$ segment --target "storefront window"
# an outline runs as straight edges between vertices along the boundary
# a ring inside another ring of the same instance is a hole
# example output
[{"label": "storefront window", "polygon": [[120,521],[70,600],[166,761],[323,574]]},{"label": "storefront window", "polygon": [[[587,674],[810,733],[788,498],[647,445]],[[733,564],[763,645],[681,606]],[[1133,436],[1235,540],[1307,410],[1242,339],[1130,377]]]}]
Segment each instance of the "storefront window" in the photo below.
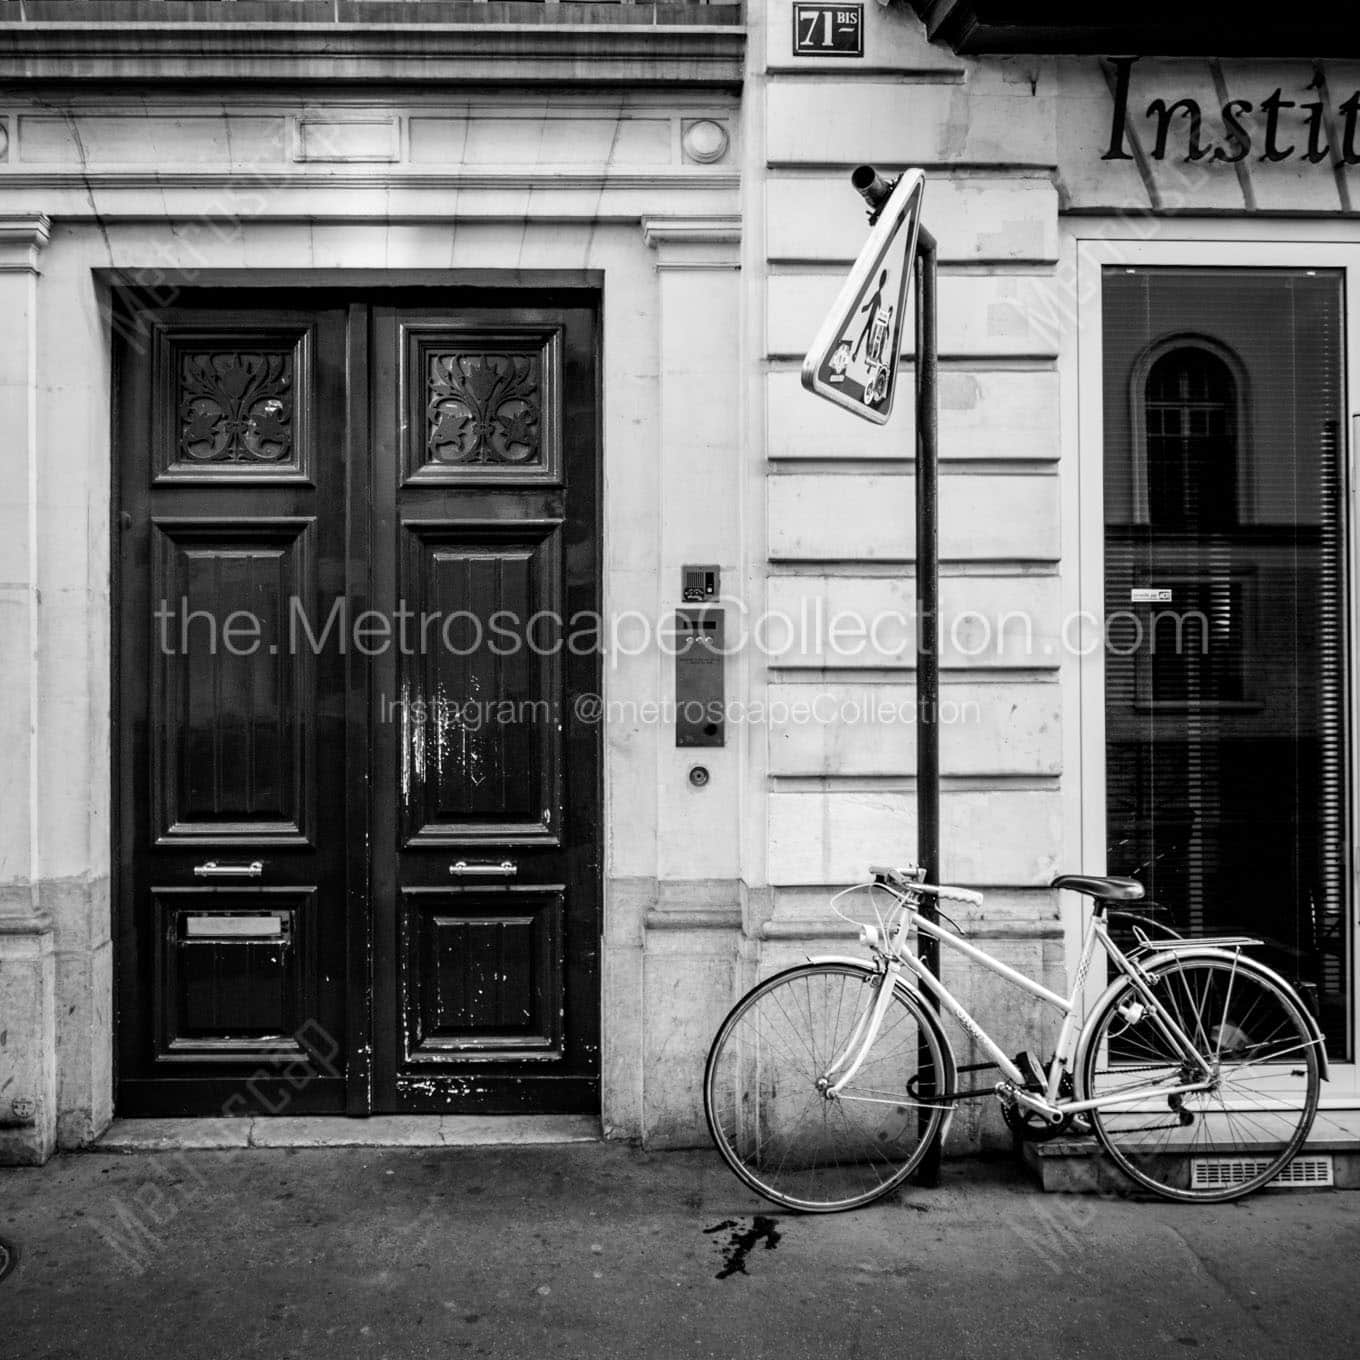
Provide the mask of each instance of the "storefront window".
[{"label": "storefront window", "polygon": [[1335,271],[1111,268],[1104,277],[1105,550],[1108,861],[1110,871],[1140,877],[1168,923],[1183,934],[1249,933],[1265,939],[1268,961],[1295,980],[1316,1008],[1335,1057],[1349,1057],[1350,969],[1345,876],[1348,811],[1345,530],[1340,422],[1343,400],[1342,279]]}]

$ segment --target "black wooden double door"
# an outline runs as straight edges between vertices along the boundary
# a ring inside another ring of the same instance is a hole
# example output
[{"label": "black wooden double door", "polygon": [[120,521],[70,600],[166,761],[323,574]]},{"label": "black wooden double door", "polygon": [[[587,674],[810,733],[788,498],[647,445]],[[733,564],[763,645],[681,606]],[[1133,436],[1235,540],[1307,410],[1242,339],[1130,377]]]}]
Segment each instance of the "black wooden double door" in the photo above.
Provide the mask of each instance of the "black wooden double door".
[{"label": "black wooden double door", "polygon": [[171,308],[146,309],[120,298],[115,313],[116,552],[117,1094],[121,1114],[574,1112],[599,1108],[600,735],[573,700],[598,690],[599,658],[591,628],[599,607],[597,315],[591,296],[571,290],[269,294],[267,307],[241,291],[184,293]]}]

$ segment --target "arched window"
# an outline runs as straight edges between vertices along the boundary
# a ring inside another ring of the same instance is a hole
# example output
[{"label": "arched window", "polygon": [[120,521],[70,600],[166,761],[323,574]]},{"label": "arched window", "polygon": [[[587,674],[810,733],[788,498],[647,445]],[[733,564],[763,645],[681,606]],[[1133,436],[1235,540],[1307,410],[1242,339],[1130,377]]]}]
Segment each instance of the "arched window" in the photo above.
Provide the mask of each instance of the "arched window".
[{"label": "arched window", "polygon": [[1146,439],[1147,519],[1153,527],[1195,529],[1235,524],[1238,520],[1239,383],[1226,359],[1203,345],[1181,343],[1162,352],[1149,366],[1143,388],[1143,411]]}]

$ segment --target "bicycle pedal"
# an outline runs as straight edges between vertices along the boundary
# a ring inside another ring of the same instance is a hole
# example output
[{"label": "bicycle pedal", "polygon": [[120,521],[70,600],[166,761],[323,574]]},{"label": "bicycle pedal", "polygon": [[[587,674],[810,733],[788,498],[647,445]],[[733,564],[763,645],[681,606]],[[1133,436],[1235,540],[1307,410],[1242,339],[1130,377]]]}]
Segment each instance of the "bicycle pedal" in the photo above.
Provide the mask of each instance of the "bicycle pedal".
[{"label": "bicycle pedal", "polygon": [[1032,1091],[1043,1092],[1047,1086],[1047,1076],[1042,1066],[1027,1049],[1016,1054],[1013,1061],[1023,1075],[1025,1088]]}]

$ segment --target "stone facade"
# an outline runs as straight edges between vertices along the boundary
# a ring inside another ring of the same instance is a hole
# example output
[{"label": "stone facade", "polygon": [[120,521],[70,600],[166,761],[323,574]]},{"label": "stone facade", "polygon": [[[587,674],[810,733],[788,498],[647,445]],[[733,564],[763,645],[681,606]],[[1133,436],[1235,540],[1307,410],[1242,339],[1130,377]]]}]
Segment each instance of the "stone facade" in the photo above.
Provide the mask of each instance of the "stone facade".
[{"label": "stone facade", "polygon": [[[960,924],[1000,956],[1062,991],[1077,922],[1046,885],[1059,868],[1103,868],[1103,828],[1092,825],[1101,758],[1089,724],[1099,676],[1064,644],[1064,621],[1090,600],[1081,527],[1093,523],[1081,422],[1081,243],[1169,238],[1249,240],[1281,232],[1279,212],[1287,234],[1349,240],[1353,166],[1180,161],[1142,144],[1128,160],[1105,160],[1114,93],[1097,58],[963,58],[930,43],[910,9],[867,4],[862,60],[792,56],[792,0],[748,0],[743,25],[705,21],[704,6],[671,6],[649,38],[638,6],[607,24],[592,6],[536,6],[533,25],[503,22],[515,5],[428,7],[488,11],[480,28],[367,30],[350,4],[334,58],[318,48],[332,5],[254,4],[255,48],[220,30],[176,53],[165,34],[146,36],[158,5],[127,5],[144,32],[34,27],[47,7],[0,7],[0,315],[0,425],[7,433],[0,490],[0,750],[0,1158],[29,1162],[93,1139],[113,1116],[110,849],[110,287],[131,280],[150,295],[266,270],[291,283],[396,282],[418,270],[488,278],[503,270],[603,278],[604,608],[658,619],[677,604],[682,563],[719,563],[732,615],[825,619],[912,611],[912,431],[907,402],[885,429],[858,422],[801,392],[801,356],[865,234],[862,207],[846,181],[855,163],[927,170],[926,221],[940,243],[943,667],[943,811],[943,878],[987,893]],[[606,730],[603,1122],[607,1134],[671,1146],[704,1141],[700,1080],[708,1042],[728,1004],[760,973],[835,945],[825,900],[873,861],[909,859],[914,849],[914,729],[905,721],[796,722],[799,703],[863,710],[910,698],[910,638],[846,653],[815,628],[743,649],[726,663],[728,697],[771,709],[773,721],[731,725],[700,789],[666,725],[623,719]],[[1195,96],[1215,111],[1238,86],[1308,88],[1303,66],[1183,61],[1134,67],[1140,109],[1155,88]],[[948,974],[983,1022],[1041,1050],[1052,1026],[1024,998],[973,972]],[[673,667],[655,651],[605,662],[605,698],[621,708],[673,698]],[[999,1140],[1001,1127],[982,1109],[955,1124],[956,1149]],[[268,34],[282,20],[305,21],[299,40]]]}]

